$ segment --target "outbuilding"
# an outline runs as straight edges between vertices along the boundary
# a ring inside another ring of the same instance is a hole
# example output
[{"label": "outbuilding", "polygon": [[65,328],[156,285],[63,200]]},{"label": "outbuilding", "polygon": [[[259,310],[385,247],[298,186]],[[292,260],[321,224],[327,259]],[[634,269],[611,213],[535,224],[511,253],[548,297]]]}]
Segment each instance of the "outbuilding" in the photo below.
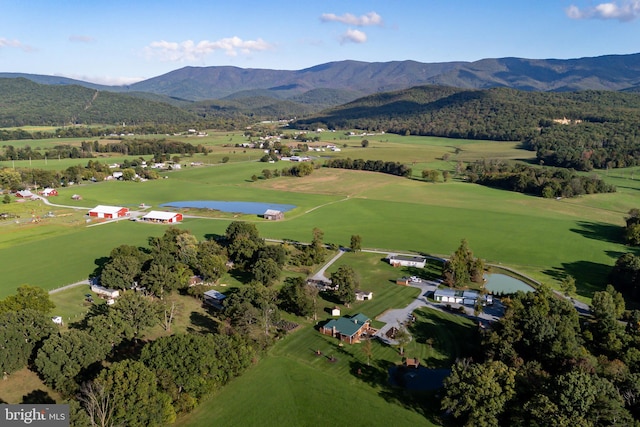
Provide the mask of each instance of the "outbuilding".
[{"label": "outbuilding", "polygon": [[270,220],[280,220],[284,219],[284,214],[282,211],[271,209],[267,209],[263,215],[264,218]]},{"label": "outbuilding", "polygon": [[225,298],[226,300],[226,295],[216,290],[209,290],[204,293],[204,303],[208,305],[212,306],[218,309],[222,309],[223,308],[222,304]]},{"label": "outbuilding", "polygon": [[58,196],[58,192],[56,189],[52,188],[45,188],[40,194],[45,197],[54,196]]},{"label": "outbuilding", "polygon": [[129,209],[124,207],[110,206],[103,205],[99,205],[92,209],[88,212],[89,216],[94,217],[100,218],[111,219],[120,218],[129,216]]},{"label": "outbuilding", "polygon": [[141,219],[144,221],[159,223],[177,223],[183,220],[183,216],[181,213],[162,211],[151,211],[145,215]]},{"label": "outbuilding", "polygon": [[390,255],[388,258],[388,263],[395,267],[401,266],[405,267],[409,267],[424,268],[426,264],[426,257],[419,256],[401,255]]}]

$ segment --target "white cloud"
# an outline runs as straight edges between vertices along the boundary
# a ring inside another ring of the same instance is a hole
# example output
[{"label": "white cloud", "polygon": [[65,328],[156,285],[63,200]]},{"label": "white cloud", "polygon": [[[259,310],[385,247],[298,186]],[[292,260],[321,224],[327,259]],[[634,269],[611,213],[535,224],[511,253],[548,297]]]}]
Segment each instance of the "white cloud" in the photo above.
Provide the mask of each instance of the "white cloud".
[{"label": "white cloud", "polygon": [[146,79],[143,77],[123,77],[101,76],[93,76],[77,74],[56,74],[56,76],[65,77],[77,80],[99,84],[106,85],[111,85],[116,86],[127,85],[135,83]]},{"label": "white cloud", "polygon": [[640,0],[624,0],[605,3],[601,3],[593,7],[581,8],[574,5],[569,6],[566,10],[567,16],[572,19],[600,19],[604,20],[615,19],[624,22],[628,22],[634,20],[640,16]]},{"label": "white cloud", "polygon": [[0,37],[0,49],[9,47],[10,48],[17,48],[22,50],[26,52],[30,52],[36,49],[19,41],[15,39],[11,40],[4,38]]},{"label": "white cloud", "polygon": [[344,24],[356,26],[360,27],[365,26],[373,26],[377,25],[381,26],[383,23],[382,17],[373,11],[363,15],[359,16],[359,17],[349,13],[339,16],[332,13],[326,13],[322,14],[320,18],[322,22],[339,22]]},{"label": "white cloud", "polygon": [[236,56],[240,53],[245,55],[255,51],[264,51],[272,48],[272,45],[259,38],[256,40],[243,40],[236,36],[229,38],[225,38],[215,41],[204,40],[197,43],[191,40],[187,40],[182,42],[154,41],[144,49],[148,57],[156,57],[164,61],[178,62],[181,61],[193,61],[201,59],[213,52],[219,50],[224,52],[229,56]]},{"label": "white cloud", "polygon": [[365,43],[367,40],[367,34],[359,30],[352,29],[348,29],[341,37],[341,44],[350,43],[348,42],[359,43]]},{"label": "white cloud", "polygon": [[91,37],[92,36],[80,35],[72,35],[70,36],[69,37],[69,41],[74,42],[87,43],[91,43],[95,41],[95,38]]}]

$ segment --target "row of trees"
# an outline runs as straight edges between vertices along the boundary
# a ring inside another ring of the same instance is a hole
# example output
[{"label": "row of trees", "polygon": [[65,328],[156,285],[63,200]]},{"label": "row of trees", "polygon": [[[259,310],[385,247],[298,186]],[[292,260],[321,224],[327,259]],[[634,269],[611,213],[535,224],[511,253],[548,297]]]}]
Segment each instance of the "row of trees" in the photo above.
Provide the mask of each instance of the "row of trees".
[{"label": "row of trees", "polygon": [[369,171],[385,173],[398,176],[407,177],[411,176],[412,169],[401,163],[379,160],[369,160],[345,158],[347,159],[336,158],[327,160],[324,165],[325,167]]},{"label": "row of trees", "polygon": [[92,141],[82,141],[80,147],[68,145],[58,145],[48,150],[34,149],[28,145],[16,148],[12,145],[5,146],[3,151],[0,155],[0,161],[21,160],[33,160],[71,158],[93,158],[98,153],[118,153],[124,155],[151,155],[158,159],[169,154],[192,155],[198,153],[208,153],[209,149],[200,144],[196,146],[191,144],[178,141],[170,141],[164,139],[128,139],[117,142],[112,142],[100,144],[98,140]]},{"label": "row of trees", "polygon": [[553,168],[538,168],[519,163],[512,163],[499,160],[480,160],[469,164],[466,170],[466,175],[469,181],[483,185],[549,198],[562,197],[573,197],[585,194],[616,192],[616,187],[608,184],[598,176],[589,176],[579,175],[571,169]]}]

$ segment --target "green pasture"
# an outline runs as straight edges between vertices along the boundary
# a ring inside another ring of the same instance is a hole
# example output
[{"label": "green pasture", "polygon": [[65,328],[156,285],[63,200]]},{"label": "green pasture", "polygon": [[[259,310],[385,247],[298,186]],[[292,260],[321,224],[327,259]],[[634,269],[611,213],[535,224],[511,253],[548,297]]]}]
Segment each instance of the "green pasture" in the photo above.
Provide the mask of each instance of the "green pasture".
[{"label": "green pasture", "polygon": [[[268,357],[262,360],[241,377],[233,381],[220,392],[203,403],[191,414],[178,422],[187,426],[224,425],[294,425],[298,426],[371,425],[439,425],[436,418],[439,411],[436,400],[431,393],[409,393],[388,384],[388,368],[403,361],[397,349],[386,345],[376,340],[372,341],[372,355],[369,367],[361,344],[345,344],[341,347],[336,339],[321,335],[315,328],[307,327],[290,334],[272,348]],[[477,336],[472,322],[459,316],[426,309],[416,312],[417,321],[412,327],[415,340],[406,347],[405,356],[418,358],[431,369],[449,365],[457,358],[470,356]],[[336,362],[328,361],[332,355]],[[431,337],[431,345],[425,343]],[[314,354],[319,349],[321,356]]]},{"label": "green pasture", "polygon": [[[360,234],[364,248],[376,248],[396,252],[419,252],[446,256],[456,249],[462,238],[466,238],[475,255],[493,263],[512,267],[538,280],[555,285],[564,273],[574,275],[578,281],[579,295],[586,299],[605,284],[608,271],[619,255],[630,249],[620,243],[620,228],[629,209],[637,206],[640,179],[631,179],[632,173],[640,168],[602,172],[603,178],[617,185],[618,193],[585,196],[573,199],[551,200],[498,190],[458,181],[431,183],[374,173],[322,168],[305,178],[283,177],[252,182],[251,175],[260,175],[263,169],[280,169],[291,165],[282,161],[274,164],[246,161],[187,168],[166,173],[167,179],[142,182],[113,182],[95,183],[60,189],[60,196],[50,198],[54,203],[87,208],[100,204],[122,205],[135,209],[141,202],[155,209],[162,203],[181,200],[235,200],[293,204],[298,207],[286,213],[284,221],[270,222],[253,215],[205,213],[208,219],[187,219],[181,226],[201,237],[223,233],[232,219],[254,221],[265,238],[310,241],[313,227],[320,227],[325,232],[325,241],[348,246],[351,234]],[[5,295],[21,283],[37,284],[48,289],[83,279],[95,268],[95,259],[107,255],[112,248],[124,243],[144,245],[149,236],[164,233],[164,228],[126,222],[87,228],[82,221],[82,211],[74,223],[44,222],[35,226],[0,224],[0,255],[7,265],[0,295]],[[397,145],[397,155],[410,155],[412,146],[417,158],[422,157],[428,167],[450,168],[462,153],[484,150],[498,157],[530,153],[516,149],[513,143],[480,142],[388,135],[370,137],[371,148],[353,147],[353,152],[376,152],[378,145]],[[450,150],[454,144],[463,150],[446,162],[438,160],[437,150]],[[80,194],[84,200],[71,201],[72,194]],[[388,137],[389,142],[380,142],[375,139]],[[384,151],[390,158],[392,151]]]}]

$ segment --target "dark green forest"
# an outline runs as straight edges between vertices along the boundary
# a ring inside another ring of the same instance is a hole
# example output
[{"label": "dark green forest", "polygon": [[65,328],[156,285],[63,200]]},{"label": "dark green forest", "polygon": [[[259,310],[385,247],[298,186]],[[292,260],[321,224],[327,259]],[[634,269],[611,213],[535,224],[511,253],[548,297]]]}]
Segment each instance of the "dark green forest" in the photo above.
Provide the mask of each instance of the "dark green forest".
[{"label": "dark green forest", "polygon": [[381,131],[406,135],[421,135],[481,140],[522,141],[524,147],[536,152],[540,163],[586,171],[597,168],[636,166],[640,161],[640,96],[636,94],[607,91],[592,91],[553,93],[545,92],[527,92],[504,88],[481,90],[470,90],[438,86],[421,86],[399,91],[372,95],[295,122],[293,126],[303,129],[322,127],[337,129],[355,128],[377,132]]}]

